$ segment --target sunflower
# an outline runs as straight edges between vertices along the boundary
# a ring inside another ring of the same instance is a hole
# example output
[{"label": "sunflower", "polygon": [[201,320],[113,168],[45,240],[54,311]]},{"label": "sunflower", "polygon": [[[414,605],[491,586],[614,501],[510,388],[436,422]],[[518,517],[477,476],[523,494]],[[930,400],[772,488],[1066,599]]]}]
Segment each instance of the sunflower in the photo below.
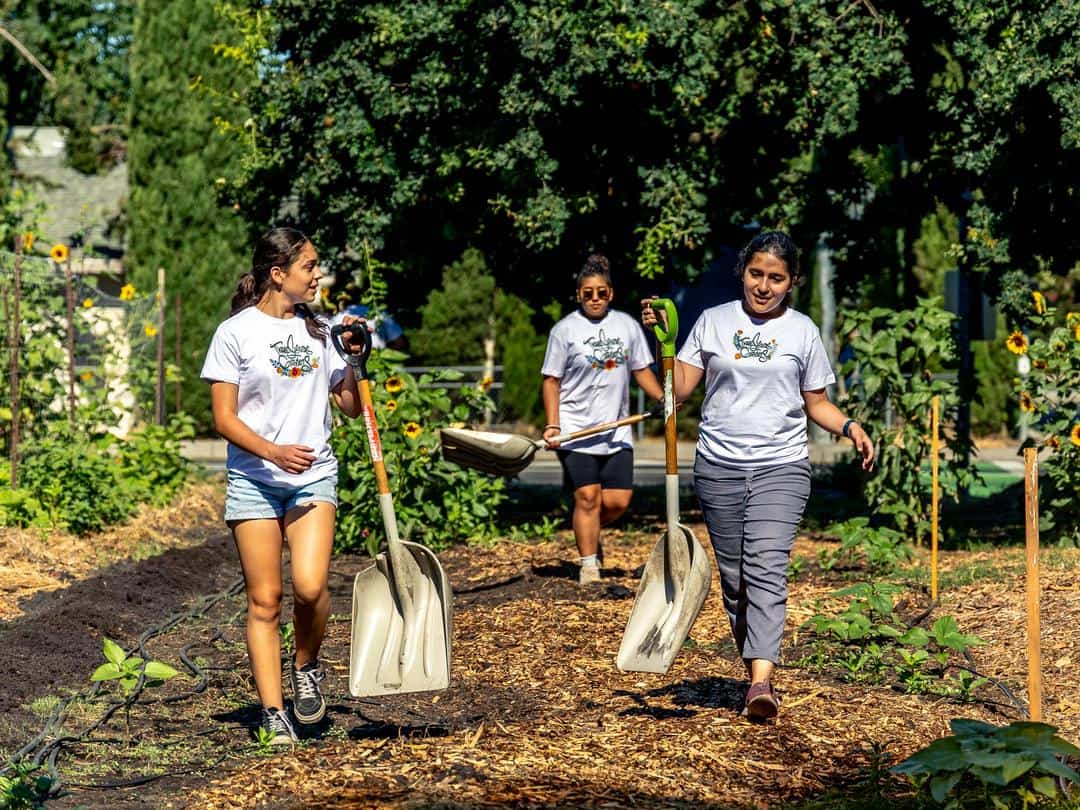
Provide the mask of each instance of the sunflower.
[{"label": "sunflower", "polygon": [[85,298],[82,303],[82,307],[86,309],[92,308],[94,304],[93,299],[89,298]]},{"label": "sunflower", "polygon": [[1056,451],[1060,448],[1060,441],[1058,437],[1054,435],[1051,435],[1044,440],[1044,445],[1047,446]]},{"label": "sunflower", "polygon": [[84,371],[80,376],[83,382],[90,382],[93,378],[92,372],[88,371]]},{"label": "sunflower", "polygon": [[156,336],[158,332],[158,330],[155,326],[148,322],[144,324],[144,333],[148,338],[152,338]]},{"label": "sunflower", "polygon": [[1045,360],[1039,359],[1035,359],[1037,360],[1033,360],[1033,364],[1034,368],[1042,370],[1042,369],[1046,369],[1048,364]]},{"label": "sunflower", "polygon": [[66,262],[70,254],[67,246],[61,243],[57,243],[50,249],[50,256],[54,262],[61,263]]},{"label": "sunflower", "polygon": [[486,392],[490,389],[494,381],[492,377],[486,376],[478,382],[478,387],[482,390]]},{"label": "sunflower", "polygon": [[1028,341],[1025,335],[1018,330],[1011,333],[1006,340],[1006,347],[1013,353],[1019,355],[1026,354],[1028,347]]},{"label": "sunflower", "polygon": [[129,283],[122,287],[119,295],[120,299],[125,301],[129,301],[134,299],[136,292],[135,286]]},{"label": "sunflower", "polygon": [[[417,422],[407,422],[403,429],[404,436],[409,439],[416,439],[423,431],[422,427]],[[1080,439],[1078,439],[1078,443],[1080,443]]]},{"label": "sunflower", "polygon": [[24,252],[29,252],[32,250],[35,239],[35,234],[31,231],[23,233],[23,248]]},{"label": "sunflower", "polygon": [[396,400],[390,399],[385,404],[385,408],[387,412],[392,413],[398,408],[398,404]]},{"label": "sunflower", "polygon": [[385,381],[384,386],[387,392],[392,394],[401,391],[404,387],[404,383],[402,379],[396,375],[392,375]]},{"label": "sunflower", "polygon": [[1069,312],[1066,316],[1066,322],[1067,326],[1072,327],[1075,325],[1080,325],[1080,312]]},{"label": "sunflower", "polygon": [[1035,411],[1034,401],[1028,392],[1025,391],[1020,393],[1020,407],[1022,411],[1030,413]]},{"label": "sunflower", "polygon": [[1080,422],[1072,427],[1070,434],[1070,440],[1075,446],[1080,446]]},{"label": "sunflower", "polygon": [[1074,331],[1074,335],[1077,340],[1080,340],[1080,324],[1079,324],[1075,327]]},{"label": "sunflower", "polygon": [[1032,296],[1034,303],[1035,312],[1040,315],[1045,314],[1046,310],[1046,304],[1044,296],[1037,290],[1032,292]]}]

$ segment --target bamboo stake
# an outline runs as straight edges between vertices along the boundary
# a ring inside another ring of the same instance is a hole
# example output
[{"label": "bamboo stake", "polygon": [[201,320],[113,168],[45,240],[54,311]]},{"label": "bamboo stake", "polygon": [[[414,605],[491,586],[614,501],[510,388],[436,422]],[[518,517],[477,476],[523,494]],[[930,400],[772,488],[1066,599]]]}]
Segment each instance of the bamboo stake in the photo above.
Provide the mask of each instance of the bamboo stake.
[{"label": "bamboo stake", "polygon": [[936,602],[938,598],[938,545],[939,511],[939,436],[940,396],[935,395],[932,399],[931,416],[931,444],[932,488],[931,511],[931,599]]},{"label": "bamboo stake", "polygon": [[182,315],[182,296],[178,293],[175,298],[174,310],[175,316],[175,335],[174,358],[177,374],[177,379],[174,388],[174,412],[179,413],[182,409],[182,390],[180,380],[182,376],[180,373],[181,367],[182,351],[181,347],[182,341],[181,321]]},{"label": "bamboo stake", "polygon": [[1039,525],[1037,448],[1028,447],[1024,449],[1025,471],[1026,574],[1028,677],[1029,720],[1042,722],[1042,684],[1041,669],[1039,591]]},{"label": "bamboo stake", "polygon": [[157,273],[157,295],[156,299],[157,309],[156,360],[155,407],[155,423],[160,426],[164,423],[164,353],[165,293],[165,269],[159,267]]},{"label": "bamboo stake", "polygon": [[21,236],[16,236],[13,280],[14,293],[13,300],[13,308],[10,324],[11,333],[10,350],[11,398],[12,417],[11,422],[10,475],[11,489],[18,488],[18,474],[20,431],[20,384],[18,355],[21,341],[20,330],[21,266],[23,241]]},{"label": "bamboo stake", "polygon": [[73,281],[70,252],[64,264],[65,278],[65,294],[67,329],[66,341],[69,383],[68,388],[69,420],[71,428],[75,429],[76,415],[75,369],[75,353],[74,300]]}]

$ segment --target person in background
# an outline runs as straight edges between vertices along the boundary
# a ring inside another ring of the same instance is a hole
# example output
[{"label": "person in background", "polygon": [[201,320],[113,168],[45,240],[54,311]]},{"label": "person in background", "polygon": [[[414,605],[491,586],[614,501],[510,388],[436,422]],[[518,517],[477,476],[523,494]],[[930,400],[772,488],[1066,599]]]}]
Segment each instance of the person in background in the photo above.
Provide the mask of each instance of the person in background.
[{"label": "person in background", "polygon": [[[677,357],[674,379],[676,401],[685,401],[704,378],[705,387],[694,470],[694,484],[717,560],[724,604],[734,639],[750,679],[743,713],[761,721],[776,716],[779,702],[771,681],[785,626],[789,554],[810,493],[811,481],[806,418],[854,443],[865,470],[873,469],[874,444],[863,428],[829,401],[825,388],[835,381],[818,329],[809,317],[792,309],[790,293],[800,277],[797,249],[787,233],[772,231],[760,233],[740,251],[735,271],[742,284],[742,298],[708,309],[697,319]],[[663,314],[642,300],[642,323],[650,329]]]},{"label": "person in background", "polygon": [[[282,697],[280,622],[283,589],[281,569],[283,543],[287,538],[291,554],[295,651],[290,667],[295,720],[308,725],[322,720],[327,708],[319,685],[326,675],[317,660],[329,614],[328,576],[337,505],[337,461],[329,444],[331,425],[330,397],[344,414],[354,419],[361,411],[357,381],[328,338],[328,323],[310,311],[322,275],[314,246],[301,231],[291,228],[275,228],[262,235],[255,248],[251,269],[239,279],[230,315],[215,331],[200,377],[210,383],[214,426],[228,442],[225,520],[233,534],[244,576],[247,598],[247,645],[252,672],[262,707],[261,726],[272,744],[291,744],[298,738]],[[363,321],[346,314],[345,324]],[[357,352],[361,346],[349,342],[350,351]]]},{"label": "person in background", "polygon": [[[372,346],[376,349],[389,348],[404,352],[408,351],[409,343],[402,328],[389,314],[383,313],[368,321],[369,325],[374,329],[372,333]],[[367,320],[369,308],[366,304],[351,304],[333,317],[332,323],[337,324],[342,323],[346,316]]]},{"label": "person in background", "polygon": [[542,369],[542,395],[546,416],[543,437],[557,453],[574,496],[572,523],[580,559],[579,582],[586,585],[600,580],[600,528],[621,516],[630,505],[633,483],[633,455],[631,427],[573,441],[568,448],[549,441],[556,436],[629,416],[629,385],[632,377],[651,398],[661,400],[664,393],[650,366],[653,360],[646,336],[634,318],[611,308],[614,292],[609,262],[604,256],[590,255],[577,276],[576,293],[579,308],[558,322],[550,333]]}]

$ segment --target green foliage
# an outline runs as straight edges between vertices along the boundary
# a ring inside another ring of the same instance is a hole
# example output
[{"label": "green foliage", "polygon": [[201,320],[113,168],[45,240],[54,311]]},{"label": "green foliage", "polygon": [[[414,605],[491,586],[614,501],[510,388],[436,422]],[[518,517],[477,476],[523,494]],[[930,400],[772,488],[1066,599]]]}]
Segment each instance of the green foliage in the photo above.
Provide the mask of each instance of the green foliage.
[{"label": "green foliage", "polygon": [[873,576],[887,576],[893,574],[902,564],[913,559],[913,550],[903,534],[887,527],[873,528],[869,526],[869,518],[857,517],[831,526],[826,530],[828,534],[837,536],[841,546],[823,559],[823,566],[829,571],[839,563],[845,567],[864,567]]},{"label": "green foliage", "polygon": [[47,806],[45,803],[49,796],[53,785],[53,779],[46,775],[33,776],[41,766],[30,766],[17,761],[12,767],[14,773],[10,776],[0,776],[0,810],[38,810]]},{"label": "green foliage", "polygon": [[[913,310],[875,309],[845,312],[840,332],[848,334],[855,357],[844,366],[843,374],[856,376],[848,389],[846,408],[876,441],[878,471],[864,482],[871,512],[890,516],[899,531],[924,535],[929,527],[930,488],[920,480],[920,471],[930,452],[929,423],[931,399],[940,395],[943,426],[959,402],[955,385],[946,379],[935,379],[932,372],[942,370],[956,358],[951,331],[953,316],[943,310],[938,299],[920,299]],[[951,452],[942,455],[940,480],[943,493],[956,497],[959,490],[975,480],[974,467],[962,465],[962,438],[944,430],[942,446]],[[891,412],[893,425],[888,427],[885,416]]]},{"label": "green foliage", "polygon": [[106,637],[103,644],[103,652],[106,662],[98,667],[89,679],[94,682],[117,680],[125,697],[130,695],[142,676],[144,688],[159,686],[181,673],[163,662],[153,660],[147,661],[137,656],[126,654],[121,646]]},{"label": "green foliage", "polygon": [[[200,427],[209,426],[209,390],[197,377],[215,326],[228,315],[231,296],[238,277],[250,267],[247,224],[231,206],[218,200],[218,189],[240,159],[237,142],[218,131],[215,119],[233,112],[232,94],[242,91],[248,75],[215,55],[215,44],[230,33],[228,22],[215,13],[213,0],[151,0],[138,4],[134,27],[135,45],[131,56],[130,181],[130,222],[127,261],[137,288],[154,289],[158,267],[167,270],[166,287],[170,302],[182,298],[181,373],[184,380],[182,410],[194,415]],[[173,319],[167,319],[166,346],[175,342]],[[215,92],[195,92],[207,86]]]},{"label": "green foliage", "polygon": [[127,495],[136,501],[162,506],[170,502],[189,479],[193,470],[193,464],[180,454],[180,440],[193,438],[195,434],[193,420],[185,414],[173,415],[166,426],[147,425],[127,435],[124,440],[117,443],[118,475]]},{"label": "green foliage", "polygon": [[[491,403],[483,392],[468,385],[460,389],[462,400],[455,403],[438,382],[461,379],[459,373],[444,371],[415,377],[400,370],[401,353],[383,349],[367,361],[382,451],[390,482],[398,524],[403,537],[437,549],[455,541],[484,537],[494,532],[495,509],[504,499],[504,481],[446,462],[440,454],[437,429],[474,420]],[[363,419],[345,420],[332,434],[332,444],[339,463],[339,507],[334,549],[364,548],[373,556],[385,536]]]},{"label": "green foliage", "polygon": [[1003,341],[1018,354],[1025,354],[1030,358],[1031,372],[1022,378],[1016,378],[1015,388],[1024,421],[1043,433],[1042,447],[1051,451],[1039,464],[1046,475],[1047,483],[1040,499],[1040,526],[1050,532],[1061,545],[1080,546],[1080,503],[1075,495],[1080,489],[1080,311],[1060,315],[1057,307],[1049,306],[1041,292],[1035,291],[1029,295],[1031,307],[1025,318],[1028,336],[1017,330]]},{"label": "green foliage", "polygon": [[1065,797],[1058,788],[1057,779],[1080,784],[1080,774],[1062,763],[1060,758],[1080,756],[1080,749],[1057,736],[1055,727],[1035,722],[1014,722],[1006,726],[994,726],[980,721],[956,718],[949,723],[954,735],[939,739],[892,768],[892,772],[909,777],[918,786],[925,787],[935,802],[957,808],[965,807],[1026,808],[1047,800],[1054,801]]}]

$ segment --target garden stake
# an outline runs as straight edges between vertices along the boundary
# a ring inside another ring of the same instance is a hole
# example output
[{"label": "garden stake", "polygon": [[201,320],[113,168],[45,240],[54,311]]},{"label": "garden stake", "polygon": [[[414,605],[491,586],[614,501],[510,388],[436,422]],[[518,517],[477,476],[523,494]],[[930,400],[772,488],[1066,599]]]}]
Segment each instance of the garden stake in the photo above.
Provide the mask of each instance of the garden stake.
[{"label": "garden stake", "polygon": [[70,251],[64,263],[65,283],[65,296],[67,327],[66,343],[68,370],[68,391],[69,421],[71,428],[75,429],[76,409],[75,376],[75,355],[74,296]]},{"label": "garden stake", "polygon": [[20,406],[19,353],[21,340],[20,327],[22,236],[16,236],[13,281],[13,312],[9,323],[10,337],[11,412],[10,485],[12,489],[18,489],[18,476],[20,429]]},{"label": "garden stake", "polygon": [[940,396],[935,395],[932,399],[931,408],[932,495],[931,506],[931,600],[936,602],[938,598],[938,535],[939,513],[939,420]]},{"label": "garden stake", "polygon": [[165,408],[164,399],[164,346],[165,296],[165,272],[164,268],[159,267],[157,271],[157,290],[156,301],[157,305],[156,334],[156,370],[155,393],[155,420],[157,425],[163,425]]},{"label": "garden stake", "polygon": [[1024,449],[1025,471],[1026,577],[1028,678],[1029,719],[1036,722],[1042,722],[1042,694],[1039,597],[1039,525],[1037,448],[1028,447]]},{"label": "garden stake", "polygon": [[678,332],[678,318],[673,302],[665,298],[652,301],[653,308],[662,308],[667,314],[667,327],[659,323],[653,328],[662,346],[662,368],[664,389],[665,437],[665,485],[667,528],[662,538],[656,543],[645,565],[617,656],[617,665],[620,671],[632,671],[666,673],[684,643],[709,591],[711,577],[710,564],[703,548],[690,529],[679,522],[679,492],[674,391],[675,339]]},{"label": "garden stake", "polygon": [[[452,592],[449,580],[435,555],[424,545],[400,540],[389,483],[380,443],[366,365],[373,344],[365,324],[332,326],[330,333],[332,343],[354,370],[361,398],[362,412],[387,542],[387,551],[377,555],[373,564],[354,577],[349,676],[350,693],[356,697],[438,690],[448,688],[451,656]],[[345,331],[362,337],[365,349],[359,354],[347,353],[340,339]]]}]

